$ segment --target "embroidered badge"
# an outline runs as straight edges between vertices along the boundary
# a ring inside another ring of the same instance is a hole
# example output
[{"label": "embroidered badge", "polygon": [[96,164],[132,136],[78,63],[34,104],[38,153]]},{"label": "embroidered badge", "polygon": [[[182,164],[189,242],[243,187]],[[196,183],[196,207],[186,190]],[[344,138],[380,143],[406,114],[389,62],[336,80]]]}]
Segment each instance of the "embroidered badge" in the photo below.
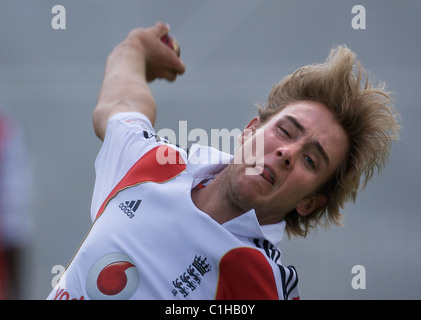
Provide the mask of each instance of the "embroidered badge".
[{"label": "embroidered badge", "polygon": [[185,298],[193,291],[197,288],[205,274],[212,270],[211,265],[207,261],[206,256],[204,259],[200,256],[195,255],[193,262],[188,266],[187,270],[172,282],[173,286],[176,288],[172,290],[173,295],[176,296],[180,293]]}]

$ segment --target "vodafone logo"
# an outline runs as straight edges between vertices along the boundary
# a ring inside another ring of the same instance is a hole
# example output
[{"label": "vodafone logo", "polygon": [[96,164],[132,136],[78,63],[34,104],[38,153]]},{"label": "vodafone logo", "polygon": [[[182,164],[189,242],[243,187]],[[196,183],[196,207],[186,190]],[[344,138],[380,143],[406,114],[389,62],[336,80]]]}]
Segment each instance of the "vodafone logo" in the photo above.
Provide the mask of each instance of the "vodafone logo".
[{"label": "vodafone logo", "polygon": [[88,296],[94,300],[124,300],[130,298],[138,288],[140,279],[137,269],[130,257],[122,253],[110,253],[97,260],[92,266],[87,275],[86,288]]}]

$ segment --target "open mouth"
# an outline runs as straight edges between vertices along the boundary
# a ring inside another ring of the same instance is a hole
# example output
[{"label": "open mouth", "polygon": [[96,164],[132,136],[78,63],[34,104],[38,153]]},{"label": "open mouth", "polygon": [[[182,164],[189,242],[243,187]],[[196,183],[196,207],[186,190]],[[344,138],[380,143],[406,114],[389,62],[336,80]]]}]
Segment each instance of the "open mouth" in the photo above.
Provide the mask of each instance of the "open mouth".
[{"label": "open mouth", "polygon": [[261,176],[265,179],[270,183],[273,185],[274,185],[275,181],[275,177],[271,169],[266,166],[265,165],[261,174]]}]

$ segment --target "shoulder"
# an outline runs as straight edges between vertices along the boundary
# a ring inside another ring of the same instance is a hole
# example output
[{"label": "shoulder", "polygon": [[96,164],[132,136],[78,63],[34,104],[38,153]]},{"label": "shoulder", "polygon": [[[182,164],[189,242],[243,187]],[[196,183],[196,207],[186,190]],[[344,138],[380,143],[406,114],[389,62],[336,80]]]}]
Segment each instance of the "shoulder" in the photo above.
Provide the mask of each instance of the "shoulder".
[{"label": "shoulder", "polygon": [[240,299],[238,300],[260,299],[269,300],[278,299],[278,295],[274,276],[270,265],[265,257],[259,250],[248,247],[242,247],[230,250],[224,255],[220,261],[219,268],[219,278],[216,299]]},{"label": "shoulder", "polygon": [[105,138],[112,133],[118,129],[122,130],[140,132],[144,131],[148,133],[148,137],[149,136],[156,133],[148,117],[140,112],[120,112],[122,113],[117,113],[112,116],[108,121],[106,134]]},{"label": "shoulder", "polygon": [[266,257],[260,250],[250,247],[240,247],[229,251],[220,259],[218,285],[216,299],[262,300],[294,299],[298,297],[298,277],[294,267],[285,267],[275,263]]}]

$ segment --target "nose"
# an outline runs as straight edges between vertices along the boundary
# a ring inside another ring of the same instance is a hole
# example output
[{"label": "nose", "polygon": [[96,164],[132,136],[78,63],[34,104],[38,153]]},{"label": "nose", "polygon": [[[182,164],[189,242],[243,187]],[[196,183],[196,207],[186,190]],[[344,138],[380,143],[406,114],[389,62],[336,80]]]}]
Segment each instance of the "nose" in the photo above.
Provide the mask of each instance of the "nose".
[{"label": "nose", "polygon": [[292,168],[294,165],[297,152],[297,150],[292,146],[282,146],[284,147],[279,147],[276,151],[276,155],[277,157],[280,161],[281,165],[286,168]]}]

